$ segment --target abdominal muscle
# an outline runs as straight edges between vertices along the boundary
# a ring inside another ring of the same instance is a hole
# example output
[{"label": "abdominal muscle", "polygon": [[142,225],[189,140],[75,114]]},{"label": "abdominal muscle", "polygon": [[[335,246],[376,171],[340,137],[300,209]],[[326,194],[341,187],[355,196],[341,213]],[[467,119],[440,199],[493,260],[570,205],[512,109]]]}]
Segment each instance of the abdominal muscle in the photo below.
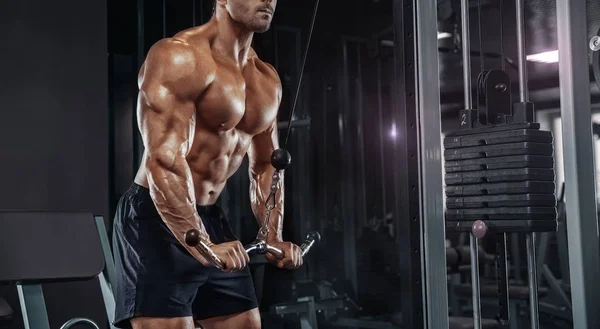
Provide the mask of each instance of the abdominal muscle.
[{"label": "abdominal muscle", "polygon": [[247,151],[251,140],[251,136],[236,129],[227,131],[216,134],[209,133],[213,136],[203,136],[204,132],[197,132],[195,138],[194,144],[187,158],[192,174],[194,182],[196,201],[197,205],[210,205],[215,203],[220,195],[228,179],[238,170]]},{"label": "abdominal muscle", "polygon": [[[227,181],[239,168],[250,144],[251,136],[234,128],[227,131],[210,132],[197,130],[194,137],[194,142],[190,151],[186,158],[189,167],[192,174],[194,188],[194,192],[197,205],[211,205],[216,203]],[[136,178],[136,183],[148,187],[148,182],[147,171],[143,162]]]}]

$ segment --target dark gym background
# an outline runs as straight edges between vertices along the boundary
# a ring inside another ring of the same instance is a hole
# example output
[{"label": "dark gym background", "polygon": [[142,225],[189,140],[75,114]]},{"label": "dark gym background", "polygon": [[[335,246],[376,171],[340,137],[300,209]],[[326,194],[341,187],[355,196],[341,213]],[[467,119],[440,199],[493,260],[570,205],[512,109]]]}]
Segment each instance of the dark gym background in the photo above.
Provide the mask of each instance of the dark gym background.
[{"label": "dark gym background", "polygon": [[[3,82],[0,91],[2,114],[0,121],[0,155],[2,166],[0,173],[0,209],[21,209],[80,210],[93,212],[109,218],[109,129],[106,1],[84,1],[72,0],[56,1],[26,0],[26,1],[0,1],[0,76]],[[43,285],[51,327],[57,328],[73,316],[86,316],[102,324],[105,317],[101,295],[97,282],[82,282],[66,284]],[[19,304],[14,287],[0,287],[0,293],[5,296],[13,307],[17,308]],[[23,248],[43,248],[23,236]],[[22,319],[16,315],[17,329],[22,327]]]},{"label": "dark gym background", "polygon": [[[2,169],[0,173],[0,209],[86,210],[103,216],[109,224],[117,200],[130,183],[137,165],[136,129],[132,123],[137,70],[148,48],[160,38],[206,21],[211,16],[212,0],[178,1],[146,0],[57,1],[24,0],[0,2],[0,76],[4,82],[0,91],[3,113],[0,123]],[[289,190],[286,207],[286,237],[298,241],[309,228],[329,233],[327,246],[338,245],[349,228],[342,221],[352,217],[352,230],[367,226],[367,218],[385,215],[381,205],[394,203],[391,192],[381,201],[379,189],[393,168],[388,163],[381,167],[379,146],[365,144],[363,160],[356,160],[356,140],[349,146],[340,144],[340,136],[350,137],[351,131],[337,132],[338,119],[355,126],[355,113],[364,113],[365,137],[373,142],[381,131],[381,118],[375,117],[377,81],[389,103],[391,54],[394,50],[377,42],[384,39],[392,40],[391,0],[321,1],[300,98],[294,119],[311,119],[311,129],[295,128],[289,145],[295,159],[285,181]],[[262,57],[276,66],[283,80],[285,93],[279,121],[288,120],[314,1],[280,0],[272,30],[256,37],[254,46]],[[43,285],[52,328],[72,317],[87,317],[101,324],[105,315],[97,282]],[[457,124],[456,115],[462,104],[462,78],[460,54],[453,51],[453,39],[440,40],[440,69],[443,131],[454,130]],[[534,53],[557,48],[554,0],[527,0],[527,53]],[[256,226],[249,216],[246,170],[243,166],[230,183],[221,201],[229,213],[234,227],[246,241],[256,235]],[[531,98],[538,110],[558,108],[558,66],[554,64],[533,64],[529,63]],[[486,68],[499,68],[499,1],[481,0],[483,20],[483,44]],[[505,52],[512,60],[516,58],[514,3],[505,0]],[[439,30],[451,32],[457,16],[452,14],[453,0],[439,0]],[[319,264],[329,263],[328,268],[318,267],[319,273],[310,273],[314,277],[330,277],[335,272],[344,277],[347,265],[317,258]],[[592,0],[587,3],[590,36],[600,27],[600,4]],[[478,45],[477,1],[472,1],[471,20],[473,45]],[[284,283],[307,275],[312,268],[293,274],[269,273]],[[13,288],[0,287],[0,292],[16,309],[19,304]],[[345,180],[365,166],[367,179]],[[387,286],[376,287],[373,279],[372,291],[394,294]],[[473,77],[477,76],[481,62],[473,55]],[[375,58],[381,58],[382,75],[376,78]],[[358,192],[340,192],[340,184],[350,184]],[[598,88],[592,87],[592,104],[600,102]],[[346,40],[346,63],[344,67],[342,40]],[[39,248],[24,238],[24,248]],[[379,248],[395,248],[392,239]],[[516,70],[506,65],[515,82]],[[17,328],[22,329],[21,318],[16,316]],[[336,250],[329,255],[341,255],[346,251]]]}]

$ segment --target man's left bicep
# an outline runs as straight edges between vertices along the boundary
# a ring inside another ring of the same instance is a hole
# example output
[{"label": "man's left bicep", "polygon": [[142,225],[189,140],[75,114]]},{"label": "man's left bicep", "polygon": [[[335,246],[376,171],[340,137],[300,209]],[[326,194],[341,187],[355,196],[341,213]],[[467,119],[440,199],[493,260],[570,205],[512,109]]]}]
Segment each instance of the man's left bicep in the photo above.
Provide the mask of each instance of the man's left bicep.
[{"label": "man's left bicep", "polygon": [[279,148],[277,121],[275,120],[267,130],[253,137],[248,153],[249,159],[250,169],[254,172],[260,173],[267,169],[270,165],[270,159],[273,151]]}]

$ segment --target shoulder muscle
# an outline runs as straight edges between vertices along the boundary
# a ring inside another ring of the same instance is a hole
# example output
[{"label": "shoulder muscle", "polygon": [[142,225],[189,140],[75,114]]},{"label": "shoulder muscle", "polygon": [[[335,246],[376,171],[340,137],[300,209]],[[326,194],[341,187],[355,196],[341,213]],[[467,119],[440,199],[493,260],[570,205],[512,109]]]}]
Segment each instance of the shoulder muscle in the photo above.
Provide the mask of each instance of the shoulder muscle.
[{"label": "shoulder muscle", "polygon": [[185,41],[172,38],[160,40],[151,47],[140,73],[140,90],[145,93],[150,92],[149,101],[154,97],[158,97],[163,94],[168,93],[181,99],[194,99],[201,95],[211,82],[214,77],[215,65],[212,57],[202,54],[202,51],[193,47]]},{"label": "shoulder muscle", "polygon": [[275,88],[275,91],[278,97],[279,102],[281,102],[282,92],[282,84],[278,73],[274,67],[270,64],[261,60],[257,57],[253,60],[255,61],[255,65],[259,71],[266,75],[270,79],[272,79],[273,84]]}]

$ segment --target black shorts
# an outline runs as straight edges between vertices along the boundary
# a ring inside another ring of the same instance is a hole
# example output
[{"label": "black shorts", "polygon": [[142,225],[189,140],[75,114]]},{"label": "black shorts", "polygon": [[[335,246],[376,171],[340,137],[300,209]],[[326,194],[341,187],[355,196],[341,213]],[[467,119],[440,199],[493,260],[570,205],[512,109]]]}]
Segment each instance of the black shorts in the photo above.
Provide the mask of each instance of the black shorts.
[{"label": "black shorts", "polygon": [[[150,196],[148,189],[134,183],[120,200],[116,212],[113,230],[113,250],[117,275],[113,288],[116,305],[114,325],[120,328],[131,328],[129,320],[134,317],[185,317],[192,316],[197,320],[243,312],[257,307],[257,301],[249,268],[231,273],[225,273],[215,268],[202,266],[177,240],[161,219]],[[221,209],[217,205],[196,207],[212,242],[217,243],[238,240],[232,231]]]}]

